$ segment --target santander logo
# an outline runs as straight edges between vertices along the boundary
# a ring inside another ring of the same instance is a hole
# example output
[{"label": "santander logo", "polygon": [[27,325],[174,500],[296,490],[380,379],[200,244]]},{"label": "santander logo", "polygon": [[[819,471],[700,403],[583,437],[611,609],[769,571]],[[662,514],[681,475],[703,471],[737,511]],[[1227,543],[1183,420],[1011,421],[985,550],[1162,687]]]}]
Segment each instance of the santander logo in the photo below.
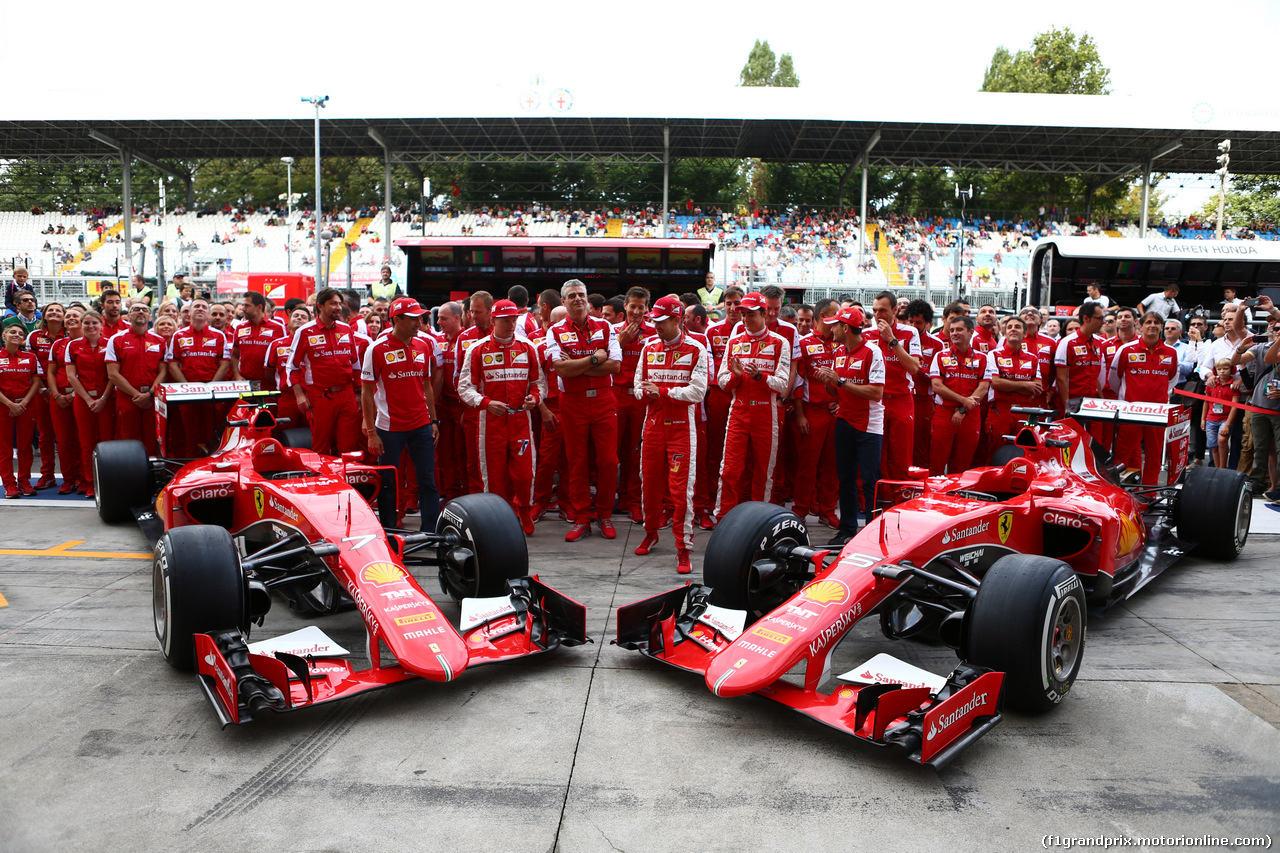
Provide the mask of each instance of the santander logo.
[{"label": "santander logo", "polygon": [[954,711],[939,718],[935,724],[931,724],[926,737],[931,741],[940,733],[954,724],[971,712],[987,702],[988,693],[976,694],[967,702]]}]

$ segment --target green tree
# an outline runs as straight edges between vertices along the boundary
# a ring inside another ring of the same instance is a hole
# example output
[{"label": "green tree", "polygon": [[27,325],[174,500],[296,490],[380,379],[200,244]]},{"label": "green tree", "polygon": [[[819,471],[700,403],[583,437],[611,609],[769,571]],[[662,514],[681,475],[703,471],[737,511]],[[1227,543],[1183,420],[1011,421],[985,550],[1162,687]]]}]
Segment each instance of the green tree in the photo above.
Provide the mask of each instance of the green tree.
[{"label": "green tree", "polygon": [[763,42],[757,39],[740,74],[740,85],[751,87],[799,87],[799,82],[791,55],[784,53],[780,58],[776,57],[767,40]]},{"label": "green tree", "polygon": [[[1224,207],[1224,227],[1257,227],[1265,223],[1280,224],[1280,175],[1231,175]],[[1216,192],[1198,214],[1200,218],[1211,223],[1217,222],[1218,198]]]},{"label": "green tree", "polygon": [[1060,29],[1054,28],[1035,37],[1030,49],[1011,54],[1003,45],[997,48],[985,73],[982,91],[995,92],[1102,95],[1109,94],[1110,72],[1101,59],[1095,42],[1087,33],[1077,36],[1068,28]]}]

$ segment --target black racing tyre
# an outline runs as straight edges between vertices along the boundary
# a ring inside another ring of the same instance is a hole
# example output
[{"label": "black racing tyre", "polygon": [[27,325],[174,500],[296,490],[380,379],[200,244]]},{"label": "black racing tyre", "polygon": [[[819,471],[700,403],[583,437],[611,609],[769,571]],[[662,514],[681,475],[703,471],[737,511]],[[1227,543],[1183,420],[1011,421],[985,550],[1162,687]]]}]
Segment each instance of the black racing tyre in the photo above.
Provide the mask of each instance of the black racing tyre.
[{"label": "black racing tyre", "polygon": [[529,563],[526,539],[516,515],[504,499],[490,493],[478,493],[460,497],[450,501],[443,507],[437,521],[436,532],[454,539],[473,555],[461,560],[450,558],[455,553],[452,546],[444,546],[439,574],[442,590],[458,601],[471,597],[493,597],[507,594],[507,581],[527,576]]},{"label": "black racing tyre", "polygon": [[1068,564],[1042,556],[1014,554],[997,559],[983,578],[977,595],[966,616],[965,640],[960,655],[970,663],[1005,673],[1004,696],[1010,707],[1027,712],[1044,712],[1056,706],[1070,690],[1082,664],[1086,627],[1086,600],[1082,584]]},{"label": "black racing tyre", "polygon": [[1200,467],[1188,471],[1176,505],[1176,529],[1178,538],[1196,543],[1195,554],[1221,560],[1234,560],[1244,548],[1248,537],[1253,500],[1250,479],[1238,470]]},{"label": "black racing tyre", "polygon": [[279,439],[282,445],[287,448],[311,450],[312,442],[310,427],[303,426],[289,428],[282,430],[280,434]]},{"label": "black racing tyre", "polygon": [[118,523],[135,520],[131,508],[148,504],[152,498],[149,456],[142,442],[135,440],[114,440],[99,443],[93,451],[93,476],[95,491],[95,505],[101,519],[108,523]]},{"label": "black racing tyre", "polygon": [[704,583],[712,588],[711,601],[716,606],[746,611],[748,625],[776,608],[797,592],[801,585],[800,580],[790,576],[774,576],[778,579],[761,588],[753,577],[751,564],[779,544],[810,545],[808,531],[802,520],[788,509],[766,502],[746,502],[735,506],[716,526],[711,536],[704,556],[703,573]]},{"label": "black racing tyre", "polygon": [[175,528],[165,533],[157,544],[153,560],[153,609],[156,635],[165,658],[175,668],[189,670],[195,667],[193,634],[236,629],[245,632],[247,627],[246,585],[237,550],[229,532],[219,526],[193,525]]},{"label": "black racing tyre", "polygon": [[989,464],[993,467],[1002,467],[1013,459],[1025,457],[1025,449],[1016,445],[1009,444],[1000,446],[992,453]]}]

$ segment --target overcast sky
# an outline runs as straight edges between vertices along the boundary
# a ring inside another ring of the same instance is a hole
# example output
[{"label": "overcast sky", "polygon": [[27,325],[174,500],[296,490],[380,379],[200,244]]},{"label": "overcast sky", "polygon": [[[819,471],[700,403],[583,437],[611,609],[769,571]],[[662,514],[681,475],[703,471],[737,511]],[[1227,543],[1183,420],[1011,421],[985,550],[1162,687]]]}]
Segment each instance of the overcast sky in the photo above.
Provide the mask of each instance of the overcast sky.
[{"label": "overcast sky", "polygon": [[[849,98],[935,100],[981,88],[984,69],[997,45],[1024,50],[1038,32],[1057,26],[1092,35],[1112,76],[1112,90],[1119,95],[1225,95],[1275,106],[1275,59],[1280,41],[1280,1],[1224,0],[1199,4],[1064,0],[1052,3],[828,2],[811,3],[755,2],[657,4],[622,2],[406,2],[399,0],[363,3],[177,3],[141,0],[116,4],[65,0],[55,10],[42,3],[11,3],[6,11],[9,74],[25,70],[31,80],[73,91],[76,101],[118,97],[177,98],[262,105],[279,103],[280,117],[311,114],[300,95],[343,93],[343,100],[359,100],[361,91],[446,87],[457,89],[525,86],[539,76],[547,86],[676,84],[713,90],[734,85],[755,39],[767,39],[776,53],[792,53],[802,86],[847,87]],[[1193,210],[1214,192],[1205,181],[1198,192],[1183,190],[1177,207]]]}]

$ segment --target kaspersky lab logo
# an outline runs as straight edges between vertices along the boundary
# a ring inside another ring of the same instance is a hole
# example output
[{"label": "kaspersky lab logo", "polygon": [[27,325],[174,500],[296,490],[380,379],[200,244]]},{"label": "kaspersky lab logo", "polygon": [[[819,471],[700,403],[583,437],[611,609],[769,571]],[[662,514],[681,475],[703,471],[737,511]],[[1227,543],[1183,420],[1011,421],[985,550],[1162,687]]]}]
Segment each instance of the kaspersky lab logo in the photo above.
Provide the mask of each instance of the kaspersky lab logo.
[{"label": "kaspersky lab logo", "polygon": [[955,528],[945,531],[941,541],[944,545],[967,537],[985,532],[989,529],[989,522],[983,521],[966,528]]},{"label": "kaspersky lab logo", "polygon": [[969,701],[951,713],[943,716],[935,724],[931,724],[930,729],[926,737],[931,741],[940,733],[961,719],[967,714],[986,703],[988,693],[974,695]]}]

